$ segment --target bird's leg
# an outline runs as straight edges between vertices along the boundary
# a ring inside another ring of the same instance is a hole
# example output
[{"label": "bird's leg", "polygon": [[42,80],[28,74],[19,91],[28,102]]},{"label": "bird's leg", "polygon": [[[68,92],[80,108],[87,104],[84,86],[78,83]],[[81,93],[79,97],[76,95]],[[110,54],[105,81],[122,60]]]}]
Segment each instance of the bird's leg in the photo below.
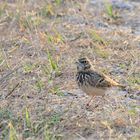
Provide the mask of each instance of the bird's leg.
[{"label": "bird's leg", "polygon": [[[98,101],[95,107],[93,108],[97,108],[102,101],[103,100],[98,100]],[[106,96],[104,95],[100,97],[102,98],[100,99],[106,100],[104,97]]]},{"label": "bird's leg", "polygon": [[101,100],[98,100],[98,101],[95,106],[94,108],[97,108],[101,102]]},{"label": "bird's leg", "polygon": [[90,103],[94,97],[93,95],[91,99],[90,99],[86,105],[87,106],[91,105],[90,104]]},{"label": "bird's leg", "polygon": [[[92,96],[92,97],[86,105],[86,107],[89,107],[90,105],[91,100],[92,101],[95,96]],[[102,101],[102,100],[98,100],[98,101],[94,108],[97,108]],[[101,99],[106,100],[104,101],[108,101],[105,99],[105,95],[101,96]]]}]

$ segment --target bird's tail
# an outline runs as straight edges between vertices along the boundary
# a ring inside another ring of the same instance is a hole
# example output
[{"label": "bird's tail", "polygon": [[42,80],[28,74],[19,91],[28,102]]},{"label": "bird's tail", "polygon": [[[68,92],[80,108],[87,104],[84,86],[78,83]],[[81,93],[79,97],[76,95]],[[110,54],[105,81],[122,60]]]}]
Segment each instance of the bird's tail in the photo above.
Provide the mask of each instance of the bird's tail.
[{"label": "bird's tail", "polygon": [[126,87],[126,86],[118,83],[109,77],[105,75],[103,76],[105,77],[107,81],[109,81],[112,86],[114,86],[118,87],[122,89],[125,89]]}]

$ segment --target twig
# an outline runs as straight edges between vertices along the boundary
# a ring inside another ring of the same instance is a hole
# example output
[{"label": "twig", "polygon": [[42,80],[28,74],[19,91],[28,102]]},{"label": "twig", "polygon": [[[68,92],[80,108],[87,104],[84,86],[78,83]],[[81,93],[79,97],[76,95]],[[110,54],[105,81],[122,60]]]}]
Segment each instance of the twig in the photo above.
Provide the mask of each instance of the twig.
[{"label": "twig", "polygon": [[70,42],[76,41],[77,40],[81,38],[82,34],[81,32],[78,36],[70,40]]},{"label": "twig", "polygon": [[6,98],[12,94],[19,85],[19,84],[18,82],[15,86],[5,97]]},{"label": "twig", "polygon": [[81,138],[81,140],[86,140],[84,137],[77,133],[75,133],[77,136]]},{"label": "twig", "polygon": [[21,67],[16,68],[4,76],[0,79],[0,83],[2,83],[4,79],[5,79],[16,71],[20,68],[22,67],[20,66]]}]

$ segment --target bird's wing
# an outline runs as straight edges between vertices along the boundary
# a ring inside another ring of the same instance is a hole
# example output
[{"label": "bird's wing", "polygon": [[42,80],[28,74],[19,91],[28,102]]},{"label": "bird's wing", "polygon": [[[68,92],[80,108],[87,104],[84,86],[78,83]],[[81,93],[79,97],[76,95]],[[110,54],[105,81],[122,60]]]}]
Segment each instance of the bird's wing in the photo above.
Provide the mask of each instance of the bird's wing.
[{"label": "bird's wing", "polygon": [[103,76],[104,76],[106,81],[111,82],[109,83],[113,86],[119,86],[119,83],[118,83],[106,75],[104,73]]},{"label": "bird's wing", "polygon": [[90,85],[97,87],[98,87],[104,88],[111,87],[111,83],[107,80],[106,79],[104,76],[94,71],[93,71],[89,74],[91,74],[90,79],[91,77],[90,81],[89,79]]},{"label": "bird's wing", "polygon": [[95,87],[100,87],[105,88],[114,86],[125,87],[116,82],[112,79],[104,74],[101,74],[94,71],[93,73],[92,71],[92,76],[93,74],[92,78],[93,76],[92,80],[92,84],[93,82]]},{"label": "bird's wing", "polygon": [[104,76],[105,81],[109,82],[111,86],[117,86],[123,88],[125,88],[125,86],[118,83],[106,75],[105,74],[101,74]]}]

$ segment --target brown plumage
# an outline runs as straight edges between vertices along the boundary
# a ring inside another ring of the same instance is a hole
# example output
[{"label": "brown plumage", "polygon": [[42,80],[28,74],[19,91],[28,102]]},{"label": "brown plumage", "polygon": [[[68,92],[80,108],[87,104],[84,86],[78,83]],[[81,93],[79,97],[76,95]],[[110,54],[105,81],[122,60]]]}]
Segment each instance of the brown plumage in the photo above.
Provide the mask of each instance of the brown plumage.
[{"label": "brown plumage", "polygon": [[87,94],[91,96],[104,96],[107,89],[111,87],[116,86],[123,88],[125,87],[121,85],[110,78],[107,75],[103,74],[102,74],[94,70],[89,60],[87,59],[89,58],[81,58],[76,62],[77,66],[77,69],[76,80],[79,87],[81,89]]}]

